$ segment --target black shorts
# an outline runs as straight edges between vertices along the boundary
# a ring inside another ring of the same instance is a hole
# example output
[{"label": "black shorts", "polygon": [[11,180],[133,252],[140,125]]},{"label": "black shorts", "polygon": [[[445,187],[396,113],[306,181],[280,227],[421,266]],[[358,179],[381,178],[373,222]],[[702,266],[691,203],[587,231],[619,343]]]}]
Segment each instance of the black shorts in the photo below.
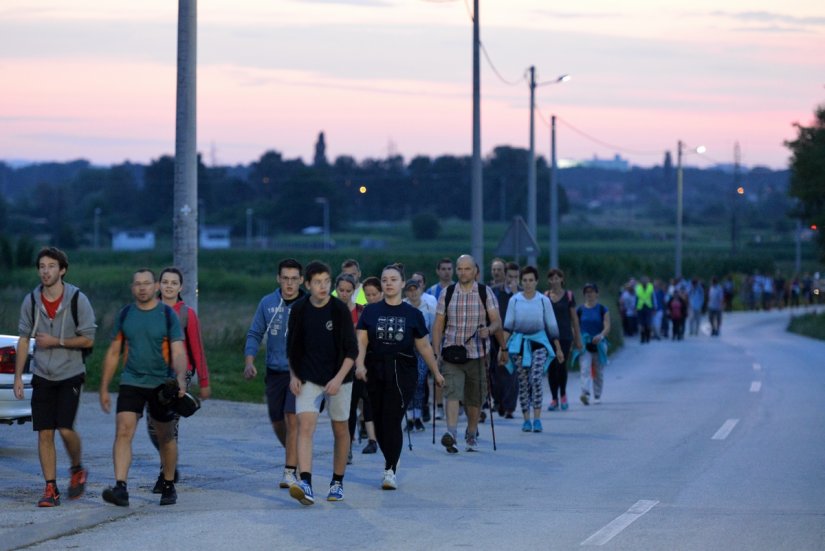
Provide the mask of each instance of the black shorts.
[{"label": "black shorts", "polygon": [[137,414],[139,419],[141,417],[145,406],[147,406],[149,415],[157,422],[166,423],[175,419],[175,412],[168,407],[160,404],[157,396],[158,392],[157,388],[148,388],[126,385],[120,385],[119,390],[116,413],[127,412],[133,412]]},{"label": "black shorts", "polygon": [[265,377],[266,393],[268,407],[268,411],[271,422],[279,422],[284,420],[285,414],[294,414],[296,410],[295,407],[295,397],[289,387],[290,381],[290,371],[275,371],[267,368]]},{"label": "black shorts", "polygon": [[73,429],[76,416],[79,406],[82,389],[85,379],[85,373],[59,381],[52,381],[36,375],[32,376],[32,396],[31,400],[32,412],[32,423],[34,431],[53,430],[62,428]]}]

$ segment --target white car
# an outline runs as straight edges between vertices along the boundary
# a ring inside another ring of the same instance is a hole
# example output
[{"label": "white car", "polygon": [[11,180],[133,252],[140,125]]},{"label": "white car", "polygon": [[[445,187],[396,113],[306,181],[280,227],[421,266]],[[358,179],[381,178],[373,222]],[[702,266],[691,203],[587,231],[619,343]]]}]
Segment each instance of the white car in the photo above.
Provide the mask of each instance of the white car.
[{"label": "white car", "polygon": [[19,400],[14,395],[13,387],[18,336],[0,335],[0,423],[10,424],[17,423],[21,424],[31,420],[31,412],[32,376],[30,371],[34,341],[30,341],[31,345],[28,364],[24,370],[23,378],[24,386],[24,398]]}]

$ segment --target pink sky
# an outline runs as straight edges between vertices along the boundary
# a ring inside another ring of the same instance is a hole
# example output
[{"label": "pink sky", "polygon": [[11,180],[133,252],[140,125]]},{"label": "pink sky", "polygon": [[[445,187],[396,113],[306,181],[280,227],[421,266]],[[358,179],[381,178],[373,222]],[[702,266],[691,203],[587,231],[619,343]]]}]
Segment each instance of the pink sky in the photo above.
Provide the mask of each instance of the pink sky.
[{"label": "pink sky", "polygon": [[[693,156],[685,161],[697,165],[732,162],[734,143],[740,142],[744,164],[785,168],[789,154],[782,141],[794,137],[793,122],[810,123],[815,106],[825,101],[825,5],[820,1],[673,1],[669,2],[592,0],[585,6],[556,8],[545,0],[481,1],[482,41],[502,78],[517,82],[530,64],[535,65],[541,81],[567,72],[574,76],[569,83],[538,88],[537,105],[546,120],[553,112],[569,125],[613,147],[604,146],[560,124],[557,134],[559,157],[573,159],[606,158],[619,154],[644,167],[660,163],[665,150],[675,150],[677,140],[708,146],[708,158]],[[318,131],[326,132],[329,156],[385,157],[391,149],[410,159],[414,156],[471,153],[471,24],[464,1],[386,0],[200,0],[199,9],[198,94],[198,142],[208,164],[213,156],[220,164],[249,163],[269,149],[310,160]],[[101,165],[129,160],[143,162],[174,151],[174,122],[177,3],[170,0],[144,0],[138,4],[92,0],[58,1],[4,0],[0,8],[0,159],[61,160],[84,158]],[[498,145],[528,146],[528,90],[525,81],[505,85],[485,61],[482,65],[482,147],[485,155]],[[537,116],[537,150],[544,155],[549,151],[549,130]]]}]

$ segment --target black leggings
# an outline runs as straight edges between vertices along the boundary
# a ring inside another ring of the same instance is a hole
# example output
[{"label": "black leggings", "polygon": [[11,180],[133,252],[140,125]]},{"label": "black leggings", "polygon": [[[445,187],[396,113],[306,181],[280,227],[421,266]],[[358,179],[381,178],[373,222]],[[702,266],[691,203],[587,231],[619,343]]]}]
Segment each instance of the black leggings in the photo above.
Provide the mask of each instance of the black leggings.
[{"label": "black leggings", "polygon": [[352,443],[355,439],[355,431],[357,424],[357,407],[359,400],[362,400],[362,411],[365,423],[373,421],[373,415],[369,397],[366,388],[366,382],[354,378],[353,382],[349,423],[349,429]]},{"label": "black leggings", "polygon": [[566,388],[568,377],[567,362],[572,349],[572,340],[560,340],[560,345],[565,357],[564,362],[558,362],[558,359],[554,357],[548,369],[548,379],[552,400],[558,400],[560,396],[566,396]]},{"label": "black leggings", "polygon": [[385,469],[391,469],[395,471],[403,446],[403,435],[401,422],[405,415],[405,405],[395,381],[389,380],[387,381],[377,381],[371,384],[368,389],[369,398],[372,409],[377,441],[385,460]]}]

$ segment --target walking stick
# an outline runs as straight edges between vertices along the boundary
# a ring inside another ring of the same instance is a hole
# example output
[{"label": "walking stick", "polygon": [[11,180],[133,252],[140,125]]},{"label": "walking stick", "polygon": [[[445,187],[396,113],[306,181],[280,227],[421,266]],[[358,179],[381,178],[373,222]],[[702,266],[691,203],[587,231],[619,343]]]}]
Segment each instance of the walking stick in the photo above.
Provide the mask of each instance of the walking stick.
[{"label": "walking stick", "polygon": [[434,445],[436,441],[436,401],[437,403],[436,394],[436,382],[434,377],[432,377],[433,381],[433,388],[432,399],[433,403],[432,426],[432,444]]},{"label": "walking stick", "polygon": [[[489,366],[490,360],[489,355],[485,354],[485,360],[482,364],[482,368],[486,371],[487,375],[488,385],[488,394],[490,398],[490,404],[492,404],[492,380],[490,373]],[[492,405],[490,407],[490,423],[492,435],[493,449],[497,451],[494,423],[494,417],[492,407]],[[484,398],[482,395],[482,406],[483,408]]]},{"label": "walking stick", "polygon": [[413,449],[411,439],[410,430],[406,429],[410,427],[409,423],[408,410],[406,406],[402,404],[403,409],[404,407],[405,417],[406,422],[407,420],[407,425],[404,430],[407,434],[408,443],[409,449],[411,452]]}]

